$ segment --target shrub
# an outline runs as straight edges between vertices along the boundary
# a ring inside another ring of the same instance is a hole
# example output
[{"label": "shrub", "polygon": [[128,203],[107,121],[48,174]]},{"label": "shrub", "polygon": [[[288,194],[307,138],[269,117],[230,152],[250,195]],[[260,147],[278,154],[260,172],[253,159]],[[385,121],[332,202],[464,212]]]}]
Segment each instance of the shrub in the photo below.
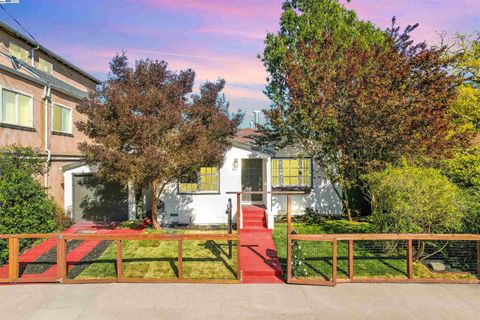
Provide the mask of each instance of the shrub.
[{"label": "shrub", "polygon": [[[32,149],[15,146],[11,146],[0,149],[0,234],[29,233],[46,233],[54,231],[56,227],[55,219],[56,213],[56,207],[54,203],[46,194],[44,189],[35,178],[41,173],[42,161],[37,154]],[[0,248],[0,261],[6,257],[6,248]],[[29,241],[20,241],[21,249],[29,245]]]},{"label": "shrub", "polygon": [[325,221],[325,216],[320,213],[319,211],[314,209],[315,208],[307,207],[305,210],[305,212],[302,218],[303,222],[307,223],[308,224],[319,224]]},{"label": "shrub", "polygon": [[460,231],[467,204],[466,197],[460,188],[454,184],[438,170],[430,168],[421,168],[405,165],[397,168],[387,167],[384,171],[369,174],[362,177],[367,183],[373,211],[371,218],[374,227],[378,232],[409,233],[447,233]]},{"label": "shrub", "polygon": [[453,182],[463,189],[467,199],[467,207],[466,214],[464,218],[464,224],[463,231],[467,233],[480,233],[480,147],[476,147],[454,155],[451,159],[445,160],[442,164],[443,172]]},{"label": "shrub", "polygon": [[447,176],[455,183],[462,188],[480,190],[480,147],[476,147],[457,154],[450,159],[443,161],[443,173]]}]

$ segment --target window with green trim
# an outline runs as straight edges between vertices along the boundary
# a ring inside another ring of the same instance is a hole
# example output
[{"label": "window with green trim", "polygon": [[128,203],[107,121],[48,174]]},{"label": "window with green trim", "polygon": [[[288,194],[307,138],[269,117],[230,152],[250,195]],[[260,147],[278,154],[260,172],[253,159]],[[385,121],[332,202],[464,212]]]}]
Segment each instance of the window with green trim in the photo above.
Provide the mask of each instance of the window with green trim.
[{"label": "window with green trim", "polygon": [[218,167],[202,167],[198,173],[189,179],[187,179],[179,184],[179,193],[204,193],[219,192],[219,186]]},{"label": "window with green trim", "polygon": [[276,158],[272,160],[271,167],[272,183],[272,187],[295,186],[311,186],[311,159],[309,158],[298,159],[284,158]]}]

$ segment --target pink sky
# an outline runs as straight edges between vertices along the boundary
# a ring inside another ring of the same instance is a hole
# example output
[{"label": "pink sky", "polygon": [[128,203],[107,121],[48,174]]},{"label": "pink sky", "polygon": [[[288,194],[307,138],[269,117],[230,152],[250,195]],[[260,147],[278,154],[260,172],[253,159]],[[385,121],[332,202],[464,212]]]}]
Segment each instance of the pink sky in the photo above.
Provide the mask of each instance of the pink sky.
[{"label": "pink sky", "polygon": [[[40,42],[84,69],[104,80],[108,71],[108,63],[115,53],[125,49],[131,60],[148,57],[167,60],[172,69],[194,68],[198,82],[224,77],[228,83],[225,92],[233,110],[239,108],[247,111],[247,121],[251,118],[253,110],[267,107],[269,102],[262,92],[267,74],[256,55],[263,51],[263,40],[267,31],[277,31],[282,0],[114,0],[103,1],[89,0],[77,1],[43,0],[21,0],[19,5],[8,5],[7,9],[15,15],[36,37]],[[434,43],[438,40],[437,32],[444,31],[470,33],[480,30],[480,0],[353,0],[347,7],[356,11],[361,19],[370,20],[382,28],[389,27],[392,16],[396,16],[400,26],[419,22],[420,26],[414,35],[416,40]],[[4,15],[0,18],[13,26],[13,22]]]}]

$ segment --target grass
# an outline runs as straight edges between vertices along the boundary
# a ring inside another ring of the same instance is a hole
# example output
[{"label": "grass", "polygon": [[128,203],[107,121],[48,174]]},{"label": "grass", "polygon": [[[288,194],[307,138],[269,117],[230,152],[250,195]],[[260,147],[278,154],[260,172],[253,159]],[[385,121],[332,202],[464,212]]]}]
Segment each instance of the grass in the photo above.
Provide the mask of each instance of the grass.
[{"label": "grass", "polygon": [[[393,245],[393,241],[354,241],[354,277],[359,278],[407,278],[406,261],[406,251],[402,244]],[[297,241],[291,251],[295,261],[292,267],[293,276],[299,278],[315,278],[329,280],[332,276],[332,244],[328,242],[308,241]],[[362,233],[371,233],[372,229],[369,223],[363,222],[350,222],[343,220],[328,220],[320,224],[293,223],[294,230],[300,234]],[[418,262],[414,264],[414,276],[419,278],[468,279],[476,279],[474,275],[467,273],[448,272],[440,273],[430,271],[424,264]],[[286,223],[276,223],[273,233],[273,237],[284,275],[286,275],[286,260],[287,254],[286,249]],[[337,275],[338,279],[348,278],[348,241],[337,241]],[[394,246],[395,250],[387,250]]]},{"label": "grass", "polygon": [[[141,240],[122,241],[123,273],[124,278],[151,279],[176,279],[178,275],[178,258],[177,251],[178,245],[177,241]],[[210,240],[183,241],[183,279],[216,279],[221,280],[225,279],[232,280],[236,278],[236,249],[235,242],[232,242],[232,258],[228,257],[228,241]],[[88,266],[75,279],[116,278],[115,260],[116,254],[116,245],[113,241],[98,258],[88,261]],[[167,230],[157,231],[147,230],[146,233],[223,233],[220,231],[176,230]]]}]

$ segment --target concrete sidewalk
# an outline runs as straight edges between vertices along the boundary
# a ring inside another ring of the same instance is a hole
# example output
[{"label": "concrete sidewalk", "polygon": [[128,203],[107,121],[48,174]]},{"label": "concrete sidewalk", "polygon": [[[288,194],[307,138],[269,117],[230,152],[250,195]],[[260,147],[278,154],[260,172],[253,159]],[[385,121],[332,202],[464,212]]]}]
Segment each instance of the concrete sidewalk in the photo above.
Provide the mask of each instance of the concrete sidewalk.
[{"label": "concrete sidewalk", "polygon": [[0,319],[118,319],[285,319],[480,319],[480,285],[376,284],[343,284],[334,288],[326,287],[269,284],[235,285],[165,284],[105,284],[79,285],[39,284],[32,285],[0,286]]}]

